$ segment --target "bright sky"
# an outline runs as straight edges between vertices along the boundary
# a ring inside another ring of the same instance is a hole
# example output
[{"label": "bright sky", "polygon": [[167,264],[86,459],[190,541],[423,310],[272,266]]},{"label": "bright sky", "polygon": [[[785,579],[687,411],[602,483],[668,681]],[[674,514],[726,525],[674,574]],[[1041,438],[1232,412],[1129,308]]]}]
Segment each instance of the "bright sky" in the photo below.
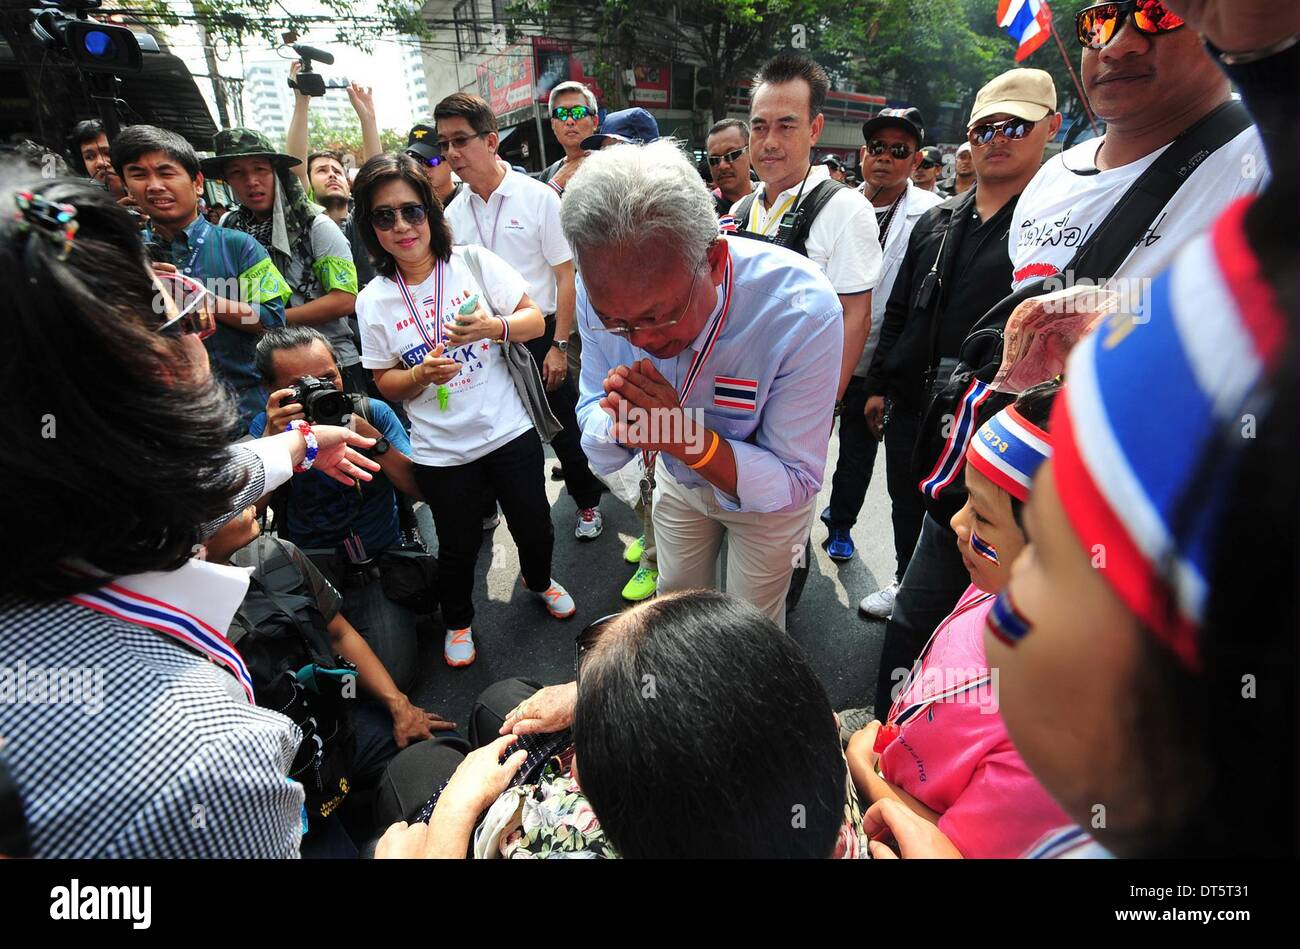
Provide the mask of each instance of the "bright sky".
[{"label": "bright sky", "polygon": [[[402,44],[395,39],[375,41],[370,54],[333,42],[333,32],[323,28],[318,34],[304,34],[299,41],[334,53],[334,66],[315,65],[315,69],[329,80],[344,77],[373,87],[380,128],[407,128],[413,123],[401,69],[397,66]],[[206,77],[207,68],[196,31],[190,25],[168,30],[173,40],[173,52],[186,61],[192,73]],[[217,51],[222,76],[241,77],[243,72],[239,50],[227,50],[220,44]],[[252,41],[244,46],[243,63],[275,61],[276,52],[261,41]],[[310,14],[327,12],[311,0],[272,0],[270,9],[281,6],[293,13]],[[216,111],[210,81],[199,79],[198,84],[208,102],[215,121]],[[353,7],[356,14],[364,16],[373,12],[374,4],[369,0],[355,0]],[[176,3],[183,13],[191,12],[189,2]],[[346,98],[345,92],[330,91],[329,96]],[[291,59],[285,59],[286,76]]]}]

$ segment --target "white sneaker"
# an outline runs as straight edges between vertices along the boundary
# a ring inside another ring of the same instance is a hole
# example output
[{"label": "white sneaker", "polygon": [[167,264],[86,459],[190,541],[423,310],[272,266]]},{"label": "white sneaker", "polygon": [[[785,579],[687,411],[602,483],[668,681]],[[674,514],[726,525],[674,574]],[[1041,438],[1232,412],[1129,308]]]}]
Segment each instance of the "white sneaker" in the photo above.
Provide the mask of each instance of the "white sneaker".
[{"label": "white sneaker", "polygon": [[477,656],[472,636],[472,629],[467,627],[462,629],[447,631],[444,644],[444,658],[448,665],[454,667],[463,667],[472,664]]},{"label": "white sneaker", "polygon": [[899,583],[896,579],[890,585],[867,596],[859,603],[859,611],[869,616],[881,619],[888,619],[892,614],[896,595],[899,588]]},{"label": "white sneaker", "polygon": [[541,597],[549,613],[556,619],[566,619],[576,614],[576,606],[572,598],[563,587],[552,578],[548,589],[544,592],[534,594]]},{"label": "white sneaker", "polygon": [[575,537],[582,540],[591,540],[600,536],[603,529],[603,521],[599,508],[578,509],[575,531]]}]

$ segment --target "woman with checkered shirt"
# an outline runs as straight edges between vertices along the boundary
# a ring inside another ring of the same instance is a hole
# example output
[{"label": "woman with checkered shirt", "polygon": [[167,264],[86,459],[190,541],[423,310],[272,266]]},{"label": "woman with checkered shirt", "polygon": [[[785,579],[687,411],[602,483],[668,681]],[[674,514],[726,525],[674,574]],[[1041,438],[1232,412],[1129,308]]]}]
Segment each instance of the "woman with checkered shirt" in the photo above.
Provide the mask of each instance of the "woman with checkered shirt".
[{"label": "woman with checkered shirt", "polygon": [[26,292],[13,293],[0,332],[0,370],[10,387],[11,406],[0,418],[6,461],[0,473],[9,541],[0,555],[0,744],[22,808],[32,857],[287,857],[298,855],[303,789],[285,776],[301,736],[290,720],[254,705],[247,669],[223,634],[249,583],[245,571],[204,562],[201,544],[225,519],[288,479],[294,467],[314,466],[348,482],[378,467],[349,448],[371,442],[339,428],[298,429],[231,449],[237,415],[233,400],[210,374],[202,338],[215,322],[202,305],[183,316],[150,267],[133,220],[106,193],[83,182],[41,179],[30,168],[0,167],[0,270]]}]

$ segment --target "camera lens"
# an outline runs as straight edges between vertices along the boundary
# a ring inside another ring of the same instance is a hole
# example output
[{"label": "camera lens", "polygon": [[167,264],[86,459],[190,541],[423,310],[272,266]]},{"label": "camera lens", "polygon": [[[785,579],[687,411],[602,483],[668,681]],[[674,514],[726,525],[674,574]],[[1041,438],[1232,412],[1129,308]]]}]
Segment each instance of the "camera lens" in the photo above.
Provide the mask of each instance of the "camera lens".
[{"label": "camera lens", "polygon": [[116,54],[116,45],[111,37],[107,33],[93,29],[84,35],[83,42],[85,49],[93,56],[100,58],[110,58]]}]

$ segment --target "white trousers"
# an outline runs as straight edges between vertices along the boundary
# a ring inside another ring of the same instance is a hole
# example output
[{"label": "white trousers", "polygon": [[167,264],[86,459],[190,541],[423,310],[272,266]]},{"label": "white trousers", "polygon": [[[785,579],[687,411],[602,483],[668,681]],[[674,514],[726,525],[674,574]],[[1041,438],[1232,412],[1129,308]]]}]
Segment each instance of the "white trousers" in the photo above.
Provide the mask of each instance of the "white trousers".
[{"label": "white trousers", "polygon": [[784,631],[785,627],[785,600],[793,570],[800,557],[810,556],[803,546],[809,535],[815,498],[798,509],[773,513],[731,512],[719,506],[711,488],[690,488],[680,485],[662,464],[657,466],[653,508],[653,521],[659,573],[658,586],[659,593],[693,589],[718,589],[718,557],[724,535],[728,538],[727,593],[746,599],[767,615]]}]

